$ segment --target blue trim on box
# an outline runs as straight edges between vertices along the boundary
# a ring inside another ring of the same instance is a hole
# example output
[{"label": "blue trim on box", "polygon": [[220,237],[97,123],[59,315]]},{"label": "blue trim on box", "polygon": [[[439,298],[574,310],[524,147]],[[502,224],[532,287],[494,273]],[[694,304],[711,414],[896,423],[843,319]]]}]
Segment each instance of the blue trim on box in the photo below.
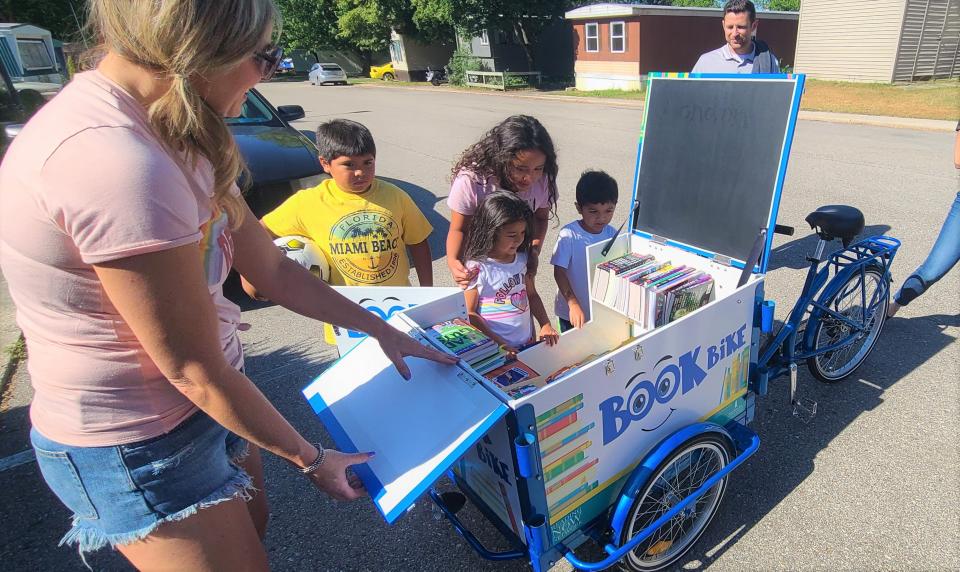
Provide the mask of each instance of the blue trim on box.
[{"label": "blue trim on box", "polygon": [[[438,464],[426,479],[422,480],[412,491],[401,500],[393,510],[384,515],[389,525],[394,522],[408,510],[410,506],[442,476],[444,472],[452,466],[454,462],[458,459],[499,420],[509,411],[509,407],[501,403],[476,430],[471,433],[458,447]],[[379,510],[381,505],[377,504]]]},{"label": "blue trim on box", "polygon": [[768,223],[768,230],[759,272],[765,274],[771,250],[774,232],[771,231],[775,226],[787,169],[796,123],[805,82],[805,74],[794,74],[791,78],[795,78],[793,100],[791,110],[788,116],[787,131],[782,151],[773,203]]},{"label": "blue trim on box", "polygon": [[[317,393],[308,398],[308,401],[327,430],[339,450],[345,453],[355,453],[359,452],[357,448],[337,420],[329,407]],[[352,470],[361,480],[374,501],[375,505],[385,492],[384,487],[367,464],[352,465]]]}]

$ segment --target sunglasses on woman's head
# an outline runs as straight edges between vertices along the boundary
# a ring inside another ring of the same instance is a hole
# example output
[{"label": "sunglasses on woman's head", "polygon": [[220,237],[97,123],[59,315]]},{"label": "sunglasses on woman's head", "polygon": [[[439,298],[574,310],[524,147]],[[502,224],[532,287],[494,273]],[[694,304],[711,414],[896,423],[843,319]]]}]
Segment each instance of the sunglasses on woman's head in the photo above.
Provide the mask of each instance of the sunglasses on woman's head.
[{"label": "sunglasses on woman's head", "polygon": [[265,50],[256,52],[252,56],[259,62],[261,71],[261,77],[263,81],[270,80],[275,74],[282,60],[284,51],[282,47],[276,46],[268,46]]}]

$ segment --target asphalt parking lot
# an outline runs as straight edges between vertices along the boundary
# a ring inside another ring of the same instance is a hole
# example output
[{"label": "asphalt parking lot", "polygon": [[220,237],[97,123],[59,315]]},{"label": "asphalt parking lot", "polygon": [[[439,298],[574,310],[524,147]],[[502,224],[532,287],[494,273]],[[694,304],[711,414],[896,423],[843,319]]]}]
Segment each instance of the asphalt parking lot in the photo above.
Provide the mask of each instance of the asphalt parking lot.
[{"label": "asphalt parking lot", "polygon": [[[801,391],[819,403],[819,415],[806,425],[790,415],[785,379],[774,383],[770,394],[759,400],[754,428],[762,438],[761,450],[734,473],[719,515],[679,568],[693,570],[923,570],[960,568],[960,420],[960,273],[957,269],[887,324],[874,352],[855,376],[838,386],[822,386],[801,368]],[[432,240],[436,285],[451,285],[441,253],[450,211],[445,204],[450,168],[458,153],[502,118],[519,112],[537,116],[549,130],[559,151],[560,224],[574,220],[573,187],[582,169],[603,168],[620,181],[621,201],[614,223],[619,224],[628,208],[641,114],[636,106],[368,86],[314,87],[305,83],[267,83],[260,90],[275,105],[300,104],[308,113],[295,127],[309,130],[328,118],[347,117],[370,126],[378,146],[377,175],[405,188],[436,228]],[[959,184],[952,162],[953,133],[802,121],[798,125],[778,222],[798,227],[794,237],[778,237],[765,288],[782,319],[803,282],[805,254],[816,244],[803,227],[805,214],[823,204],[851,204],[864,211],[869,233],[893,235],[904,242],[893,268],[897,284],[924,259]],[[343,505],[324,498],[281,461],[265,459],[272,518],[267,544],[274,570],[529,570],[523,561],[498,564],[481,560],[423,500],[394,526],[387,526],[368,500]],[[243,316],[254,327],[243,334],[249,375],[294,425],[310,436],[330,441],[298,391],[336,356],[322,341],[320,325],[277,307],[249,305]],[[28,463],[0,473],[0,558],[6,570],[84,570],[76,551],[55,546],[68,525],[68,516],[42,483],[35,464]],[[22,450],[29,389],[22,369],[12,387],[16,395],[0,426],[0,457]],[[120,558],[103,550],[88,559],[95,570],[129,570]],[[467,508],[465,519],[491,545],[503,544],[475,510]],[[541,272],[537,284],[549,307],[556,289],[550,272]],[[546,244],[551,245],[560,225],[551,226]],[[600,558],[598,549],[587,547],[583,554]],[[564,561],[554,570],[570,570]]]}]

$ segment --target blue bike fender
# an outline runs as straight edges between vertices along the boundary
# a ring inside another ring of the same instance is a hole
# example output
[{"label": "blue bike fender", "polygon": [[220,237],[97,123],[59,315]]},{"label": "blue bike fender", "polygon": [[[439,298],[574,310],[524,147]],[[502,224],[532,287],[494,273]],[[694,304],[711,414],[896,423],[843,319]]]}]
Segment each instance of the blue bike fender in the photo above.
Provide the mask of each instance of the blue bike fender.
[{"label": "blue bike fender", "polygon": [[638,466],[633,470],[624,487],[615,506],[611,523],[614,542],[617,542],[626,523],[631,508],[636,498],[655,470],[669,455],[686,442],[701,435],[709,433],[716,433],[725,438],[732,447],[735,442],[729,432],[723,427],[714,423],[706,422],[700,422],[682,428],[663,440],[652,449]]}]

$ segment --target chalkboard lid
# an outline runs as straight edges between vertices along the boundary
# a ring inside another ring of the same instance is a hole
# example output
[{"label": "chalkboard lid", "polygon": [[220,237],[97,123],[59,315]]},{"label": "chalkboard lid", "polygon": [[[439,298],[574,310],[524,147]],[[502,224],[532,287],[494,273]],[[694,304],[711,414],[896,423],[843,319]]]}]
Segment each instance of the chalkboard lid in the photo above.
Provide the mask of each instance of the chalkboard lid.
[{"label": "chalkboard lid", "polygon": [[765,273],[770,251],[804,80],[803,74],[754,75],[650,73],[648,83],[634,181],[631,232],[742,268],[756,245],[761,229],[768,229],[754,272]]}]

